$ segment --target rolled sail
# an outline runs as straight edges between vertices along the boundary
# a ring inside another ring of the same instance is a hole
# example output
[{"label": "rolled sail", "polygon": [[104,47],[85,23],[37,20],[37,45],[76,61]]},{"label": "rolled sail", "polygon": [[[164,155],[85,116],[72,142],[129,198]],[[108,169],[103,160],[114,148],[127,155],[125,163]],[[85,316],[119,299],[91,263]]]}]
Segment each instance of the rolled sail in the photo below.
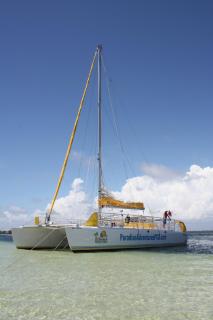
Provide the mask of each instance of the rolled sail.
[{"label": "rolled sail", "polygon": [[114,207],[126,209],[131,209],[144,210],[145,208],[143,203],[141,202],[126,202],[119,200],[113,198],[113,197],[106,196],[99,198],[99,205],[102,207]]}]

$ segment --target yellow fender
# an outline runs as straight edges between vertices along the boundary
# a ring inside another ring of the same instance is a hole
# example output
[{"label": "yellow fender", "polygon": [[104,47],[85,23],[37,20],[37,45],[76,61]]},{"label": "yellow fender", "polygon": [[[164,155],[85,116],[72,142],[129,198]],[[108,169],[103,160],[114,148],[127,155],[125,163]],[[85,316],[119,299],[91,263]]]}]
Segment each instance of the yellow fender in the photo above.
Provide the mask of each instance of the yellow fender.
[{"label": "yellow fender", "polygon": [[182,232],[186,232],[187,231],[186,226],[184,223],[184,222],[177,220],[176,219],[176,223],[179,224],[180,228],[180,229]]},{"label": "yellow fender", "polygon": [[40,223],[40,221],[39,216],[35,216],[34,221],[35,225],[39,225]]}]

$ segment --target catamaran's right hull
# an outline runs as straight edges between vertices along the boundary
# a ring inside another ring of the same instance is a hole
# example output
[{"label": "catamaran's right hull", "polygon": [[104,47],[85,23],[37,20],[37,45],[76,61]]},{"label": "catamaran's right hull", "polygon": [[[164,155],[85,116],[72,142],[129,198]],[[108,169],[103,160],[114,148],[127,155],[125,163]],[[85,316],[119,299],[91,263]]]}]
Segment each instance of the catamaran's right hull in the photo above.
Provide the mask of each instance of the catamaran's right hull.
[{"label": "catamaran's right hull", "polygon": [[69,245],[72,251],[90,251],[132,249],[152,247],[164,247],[186,245],[187,241],[186,233],[182,232],[176,232],[168,230],[151,230],[128,228],[119,228],[85,227],[74,228],[70,227],[65,228]]},{"label": "catamaran's right hull", "polygon": [[27,226],[12,228],[12,232],[13,240],[17,248],[22,249],[43,249],[64,248],[68,246],[68,244],[64,226],[50,226],[42,225],[40,226]]}]

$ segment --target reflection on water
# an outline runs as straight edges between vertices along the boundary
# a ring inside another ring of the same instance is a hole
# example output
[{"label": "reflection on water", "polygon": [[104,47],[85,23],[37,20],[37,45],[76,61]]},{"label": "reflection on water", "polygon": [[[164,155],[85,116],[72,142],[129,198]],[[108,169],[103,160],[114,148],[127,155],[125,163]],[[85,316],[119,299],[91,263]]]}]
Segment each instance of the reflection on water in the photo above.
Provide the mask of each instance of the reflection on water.
[{"label": "reflection on water", "polygon": [[46,319],[56,320],[89,319],[130,319],[159,320],[163,319],[180,320],[184,319],[203,320],[213,320],[213,314],[212,300],[213,292],[213,232],[195,233],[189,233],[187,247],[141,250],[74,254],[69,251],[33,251],[17,250],[13,243],[0,241],[0,320],[25,320],[33,319],[37,320]]}]

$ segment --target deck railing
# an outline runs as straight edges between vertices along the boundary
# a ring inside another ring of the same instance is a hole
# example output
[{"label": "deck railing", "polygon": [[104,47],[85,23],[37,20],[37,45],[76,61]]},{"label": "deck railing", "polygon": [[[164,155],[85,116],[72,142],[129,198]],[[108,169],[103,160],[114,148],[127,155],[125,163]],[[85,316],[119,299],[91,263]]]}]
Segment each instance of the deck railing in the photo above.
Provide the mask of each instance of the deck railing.
[{"label": "deck railing", "polygon": [[101,217],[99,221],[99,225],[103,227],[124,227],[128,228],[128,227],[132,228],[149,229],[177,231],[181,231],[179,225],[175,219],[166,219],[166,222],[163,218],[157,217],[148,216],[140,215],[128,215],[109,213],[104,213]]},{"label": "deck railing", "polygon": [[[160,217],[155,217],[151,216],[127,214],[111,212],[103,212],[99,218],[98,225],[102,227],[111,227],[116,228],[120,227],[146,229],[166,230],[175,231],[181,231],[180,226],[177,220],[173,219],[166,219],[166,224],[164,219]],[[73,227],[77,227],[85,225],[87,219],[80,219],[70,218],[54,217],[54,218],[50,225],[58,226],[69,225],[73,225]]]}]

